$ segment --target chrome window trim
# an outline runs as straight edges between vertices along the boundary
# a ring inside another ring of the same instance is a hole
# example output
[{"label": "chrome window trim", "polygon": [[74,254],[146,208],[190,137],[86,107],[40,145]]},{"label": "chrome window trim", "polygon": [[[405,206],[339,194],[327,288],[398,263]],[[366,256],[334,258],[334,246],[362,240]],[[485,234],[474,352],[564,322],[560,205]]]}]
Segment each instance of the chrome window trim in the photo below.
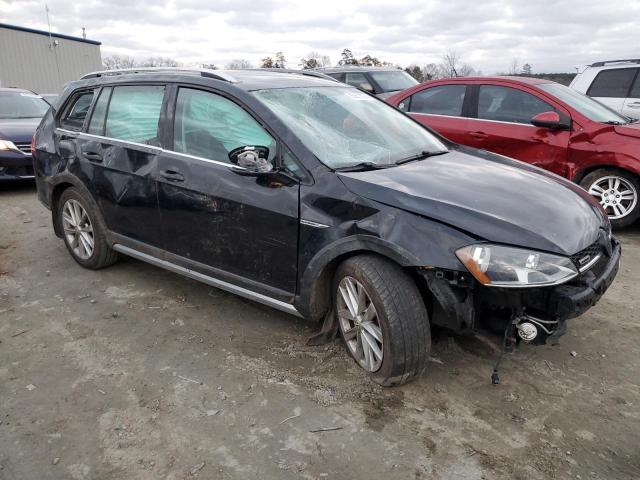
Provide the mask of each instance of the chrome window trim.
[{"label": "chrome window trim", "polygon": [[410,114],[426,116],[432,116],[450,118],[456,118],[468,120],[482,121],[487,122],[505,124],[523,126],[533,128],[540,128],[531,124],[512,122],[501,121],[493,120],[478,118],[459,116],[455,116],[436,114],[414,112],[408,111],[410,112],[404,112]]},{"label": "chrome window trim", "polygon": [[284,312],[300,317],[303,317],[293,305],[224,281],[218,279],[158,258],[117,243],[113,245],[113,249],[119,252],[137,259],[165,269],[185,276],[212,286],[277,309]]},{"label": "chrome window trim", "polygon": [[183,153],[154,146],[102,136],[97,135],[84,132],[76,132],[57,127],[56,132],[63,133],[77,137],[93,139],[110,143],[126,148],[134,148],[142,150],[148,153],[172,155],[188,158],[229,168],[233,168],[236,170],[246,170],[246,168],[232,164]]}]

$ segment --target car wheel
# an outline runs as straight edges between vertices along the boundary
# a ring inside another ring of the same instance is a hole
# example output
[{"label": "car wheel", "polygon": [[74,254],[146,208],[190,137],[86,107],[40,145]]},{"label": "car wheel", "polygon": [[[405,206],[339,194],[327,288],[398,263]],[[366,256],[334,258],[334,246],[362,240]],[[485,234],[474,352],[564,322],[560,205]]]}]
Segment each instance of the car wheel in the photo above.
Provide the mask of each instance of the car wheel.
[{"label": "car wheel", "polygon": [[369,373],[374,381],[384,386],[399,385],[422,373],[430,355],[431,337],[427,311],[420,293],[414,280],[397,265],[381,257],[370,255],[351,257],[339,266],[334,279],[334,303],[340,332],[349,353],[362,368]]},{"label": "car wheel", "polygon": [[634,223],[640,216],[640,202],[638,197],[640,192],[640,182],[636,176],[628,172],[611,169],[599,169],[586,176],[581,183],[582,187],[598,200],[608,215],[613,227],[619,228],[626,227]]},{"label": "car wheel", "polygon": [[69,188],[63,192],[60,197],[57,211],[60,229],[63,233],[63,239],[68,250],[77,263],[88,269],[99,269],[115,263],[119,255],[109,247],[105,234],[106,230],[98,209],[92,199],[87,199],[76,188]]}]

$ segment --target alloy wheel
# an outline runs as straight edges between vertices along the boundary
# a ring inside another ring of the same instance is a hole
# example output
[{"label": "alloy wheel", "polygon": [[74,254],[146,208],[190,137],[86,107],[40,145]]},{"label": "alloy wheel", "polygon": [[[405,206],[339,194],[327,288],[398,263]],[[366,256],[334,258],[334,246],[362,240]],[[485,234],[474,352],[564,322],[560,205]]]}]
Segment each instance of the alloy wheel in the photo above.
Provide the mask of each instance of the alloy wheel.
[{"label": "alloy wheel", "polygon": [[363,285],[352,277],[346,276],[339,282],[337,296],[337,314],[341,331],[350,352],[363,369],[373,373],[381,368],[383,357],[383,336],[377,312],[370,296]]},{"label": "alloy wheel", "polygon": [[88,215],[85,209],[77,200],[70,199],[63,205],[62,217],[63,229],[67,242],[74,253],[77,257],[83,260],[87,260],[92,256],[94,249],[94,234],[92,225]]},{"label": "alloy wheel", "polygon": [[619,219],[624,217],[633,211],[636,206],[638,199],[638,195],[636,189],[633,184],[623,177],[615,176],[606,176],[598,179],[588,188],[588,193],[597,198],[608,215],[611,220]]}]

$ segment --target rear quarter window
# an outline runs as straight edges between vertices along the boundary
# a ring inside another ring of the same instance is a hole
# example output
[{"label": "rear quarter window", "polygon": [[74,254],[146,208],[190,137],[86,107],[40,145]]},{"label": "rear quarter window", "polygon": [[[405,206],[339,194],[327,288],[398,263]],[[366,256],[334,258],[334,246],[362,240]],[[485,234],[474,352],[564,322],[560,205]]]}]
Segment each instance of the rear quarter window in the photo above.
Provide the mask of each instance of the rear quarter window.
[{"label": "rear quarter window", "polygon": [[66,109],[61,122],[61,127],[74,131],[81,131],[93,100],[94,94],[94,90],[79,93],[74,97],[70,103],[70,106]]},{"label": "rear quarter window", "polygon": [[588,90],[587,95],[593,97],[626,98],[629,92],[632,83],[636,75],[637,69],[629,68],[623,69],[612,69],[599,72]]}]

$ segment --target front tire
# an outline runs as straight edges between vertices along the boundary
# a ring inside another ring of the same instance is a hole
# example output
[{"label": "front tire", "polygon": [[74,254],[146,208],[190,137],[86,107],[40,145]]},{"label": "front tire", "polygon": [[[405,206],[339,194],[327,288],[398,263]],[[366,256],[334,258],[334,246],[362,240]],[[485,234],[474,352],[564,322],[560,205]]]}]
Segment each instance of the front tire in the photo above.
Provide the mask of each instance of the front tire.
[{"label": "front tire", "polygon": [[115,263],[119,255],[108,244],[106,236],[106,228],[99,211],[92,199],[85,197],[77,188],[67,188],[60,197],[58,205],[58,224],[63,234],[63,238],[68,251],[77,263],[88,269],[100,269]]},{"label": "front tire", "polygon": [[362,255],[347,259],[338,267],[334,281],[334,302],[339,328],[348,352],[363,369],[368,372],[374,381],[384,386],[398,385],[406,382],[422,373],[430,356],[431,337],[427,311],[416,284],[410,276],[398,266],[385,258],[373,255]]},{"label": "front tire", "polygon": [[636,175],[620,170],[603,168],[586,175],[580,184],[586,191],[597,199],[605,210],[614,228],[622,228],[630,226],[640,217],[640,181]]}]

